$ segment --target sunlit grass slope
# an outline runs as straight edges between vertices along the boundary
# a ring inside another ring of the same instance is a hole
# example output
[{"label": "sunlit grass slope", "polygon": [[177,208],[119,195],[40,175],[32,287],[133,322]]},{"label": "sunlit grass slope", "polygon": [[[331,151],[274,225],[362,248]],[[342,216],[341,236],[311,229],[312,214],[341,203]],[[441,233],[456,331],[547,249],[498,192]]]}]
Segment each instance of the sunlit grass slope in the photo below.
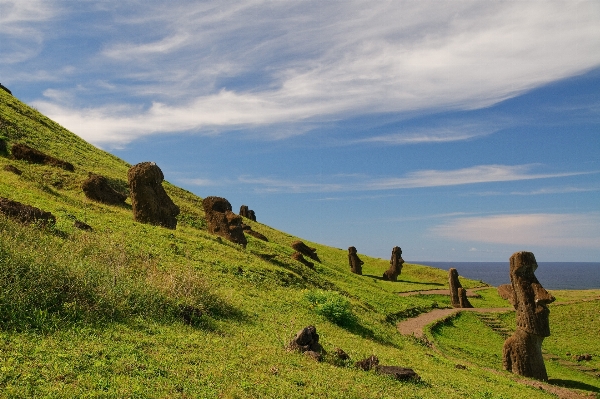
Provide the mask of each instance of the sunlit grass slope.
[{"label": "sunlit grass slope", "polygon": [[[396,333],[396,321],[436,307],[449,307],[448,297],[436,295],[401,297],[395,293],[448,287],[446,271],[418,265],[405,265],[399,282],[385,282],[379,278],[390,262],[361,255],[364,265],[364,276],[350,274],[346,251],[305,241],[316,248],[322,261],[312,270],[291,259],[294,237],[259,223],[244,220],[270,240],[266,243],[249,236],[247,249],[207,234],[200,197],[165,182],[165,189],[182,211],[176,231],[133,222],[130,205],[110,206],[86,200],[80,187],[90,172],[107,176],[116,190],[126,191],[127,163],[87,143],[7,93],[0,91],[0,136],[10,145],[19,141],[74,165],[75,172],[13,160],[8,153],[0,156],[0,196],[52,212],[58,218],[55,227],[23,226],[0,215],[0,397],[61,397],[169,398],[226,397],[436,398],[493,397],[550,397],[547,393],[514,382],[508,375],[489,372],[485,368],[456,369],[454,363],[419,341]],[[315,324],[327,355],[320,364],[300,354],[285,351],[285,345],[297,330]],[[382,363],[413,368],[422,378],[421,382],[400,382],[352,367],[353,361],[375,354]],[[338,362],[332,354],[339,346],[351,356],[352,362]],[[91,225],[94,231],[81,231],[72,226],[76,219]],[[491,294],[479,302],[493,306],[500,300]],[[17,175],[2,169],[10,163],[24,173]],[[480,283],[463,279],[464,286],[473,287]]]}]

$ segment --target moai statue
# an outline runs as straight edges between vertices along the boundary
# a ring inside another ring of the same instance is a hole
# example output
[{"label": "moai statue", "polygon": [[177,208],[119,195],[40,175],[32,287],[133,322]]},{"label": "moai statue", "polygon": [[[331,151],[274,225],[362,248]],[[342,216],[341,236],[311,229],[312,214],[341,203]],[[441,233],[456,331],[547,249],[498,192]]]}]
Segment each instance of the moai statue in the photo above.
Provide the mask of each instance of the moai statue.
[{"label": "moai statue", "polygon": [[249,210],[248,206],[244,205],[241,205],[239,213],[239,216],[246,217],[244,218],[249,218]]},{"label": "moai statue", "polygon": [[220,197],[210,196],[203,199],[203,205],[209,233],[215,234],[235,243],[240,244],[245,248],[247,244],[247,240],[244,234],[242,226],[242,218],[234,213],[233,214],[231,205],[227,199]]},{"label": "moai statue", "polygon": [[404,261],[401,256],[402,252],[400,247],[393,247],[390,263],[390,268],[384,272],[383,276],[383,280],[392,281],[397,281],[397,278],[401,273]]},{"label": "moai statue", "polygon": [[253,221],[255,222],[257,221],[256,219],[256,215],[254,210],[249,210],[248,213],[248,218]]},{"label": "moai statue", "polygon": [[[454,308],[460,308],[462,307],[460,303],[459,291],[462,287],[459,281],[457,269],[453,268],[449,268],[449,285],[450,291],[451,303]],[[466,292],[465,295],[466,297]]]},{"label": "moai statue", "polygon": [[473,308],[473,307],[470,303],[467,297],[467,290],[461,287],[459,288],[458,289],[458,295],[460,308]]},{"label": "moai statue", "polygon": [[509,300],[516,310],[516,322],[517,328],[514,334],[505,341],[503,348],[503,365],[505,370],[524,376],[544,381],[548,379],[541,348],[544,338],[550,335],[549,322],[549,310],[546,306],[556,299],[541,286],[534,273],[538,266],[533,253],[522,251],[513,254],[510,258],[510,275],[512,291]]},{"label": "moai statue", "polygon": [[362,275],[362,265],[365,263],[358,257],[356,248],[352,246],[348,248],[348,255],[351,272],[360,275]]},{"label": "moai statue", "polygon": [[298,252],[318,262],[321,262],[316,252],[316,250],[317,249],[308,247],[306,244],[299,240],[292,242],[291,247]]},{"label": "moai statue", "polygon": [[176,217],[180,211],[179,207],[175,205],[162,186],[164,176],[160,168],[153,162],[143,162],[131,167],[128,172],[128,180],[132,205],[134,220],[143,223],[147,223],[161,226],[172,229],[176,229],[177,221]]}]

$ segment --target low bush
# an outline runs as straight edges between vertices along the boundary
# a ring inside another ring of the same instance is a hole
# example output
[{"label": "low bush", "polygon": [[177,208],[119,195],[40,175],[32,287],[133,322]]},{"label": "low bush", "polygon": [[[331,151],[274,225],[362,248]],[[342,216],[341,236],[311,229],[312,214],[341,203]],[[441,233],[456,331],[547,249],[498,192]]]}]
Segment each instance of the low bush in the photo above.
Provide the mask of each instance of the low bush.
[{"label": "low bush", "polygon": [[330,321],[341,326],[351,326],[357,323],[357,319],[352,311],[351,304],[348,299],[337,292],[333,291],[312,290],[305,293],[304,297],[306,301],[308,301],[310,308],[320,315],[326,318]]}]

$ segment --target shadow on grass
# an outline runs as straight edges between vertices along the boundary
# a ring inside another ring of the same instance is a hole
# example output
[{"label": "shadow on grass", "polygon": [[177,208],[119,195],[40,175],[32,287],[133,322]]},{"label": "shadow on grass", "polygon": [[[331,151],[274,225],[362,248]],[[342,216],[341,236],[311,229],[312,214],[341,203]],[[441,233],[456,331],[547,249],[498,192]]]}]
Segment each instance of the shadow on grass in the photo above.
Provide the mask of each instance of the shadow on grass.
[{"label": "shadow on grass", "polygon": [[560,379],[552,379],[552,378],[548,380],[549,384],[567,388],[576,389],[600,393],[600,387],[590,385],[579,381]]}]

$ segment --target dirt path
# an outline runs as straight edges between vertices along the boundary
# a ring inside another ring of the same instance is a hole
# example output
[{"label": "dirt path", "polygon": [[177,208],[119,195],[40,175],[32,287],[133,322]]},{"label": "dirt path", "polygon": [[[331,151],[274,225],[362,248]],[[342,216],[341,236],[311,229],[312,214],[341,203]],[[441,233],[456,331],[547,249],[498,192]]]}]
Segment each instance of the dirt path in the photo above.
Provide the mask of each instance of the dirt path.
[{"label": "dirt path", "polygon": [[404,335],[413,335],[419,338],[423,337],[424,333],[424,328],[429,324],[448,317],[461,311],[470,311],[483,313],[504,312],[515,310],[511,307],[505,308],[464,308],[442,309],[435,309],[430,312],[422,314],[416,317],[401,322],[397,324],[397,328],[400,333]]},{"label": "dirt path", "polygon": [[[396,294],[402,296],[425,295],[443,295],[450,296],[450,293],[449,289],[436,289],[432,290],[422,290],[418,291],[402,292]],[[492,287],[479,287],[477,288],[467,289],[467,297],[479,297],[479,294],[477,294],[477,291],[484,289],[494,288]]]}]

